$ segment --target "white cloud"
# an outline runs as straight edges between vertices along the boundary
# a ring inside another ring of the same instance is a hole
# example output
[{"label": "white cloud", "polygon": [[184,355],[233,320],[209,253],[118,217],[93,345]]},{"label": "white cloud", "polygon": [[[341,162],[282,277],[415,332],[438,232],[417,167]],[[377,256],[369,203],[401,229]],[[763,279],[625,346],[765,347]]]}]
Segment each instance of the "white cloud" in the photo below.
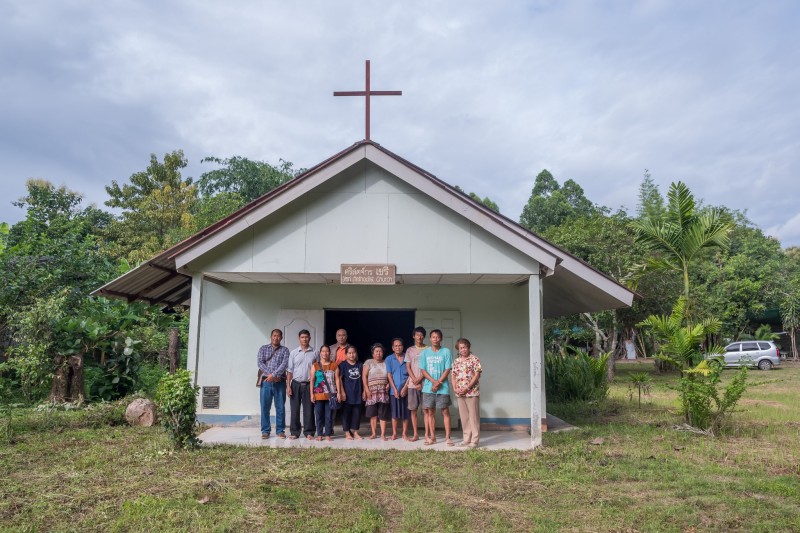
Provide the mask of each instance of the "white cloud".
[{"label": "white cloud", "polygon": [[[536,173],[547,167],[559,180],[576,179],[595,203],[634,208],[643,170],[648,167],[663,191],[672,180],[683,179],[704,201],[746,211],[754,222],[775,232],[785,246],[800,243],[794,169],[800,168],[800,76],[795,65],[800,36],[795,29],[800,7],[793,3],[689,3],[653,1],[634,4],[538,1],[525,3],[445,2],[325,2],[318,0],[295,4],[280,2],[190,2],[160,4],[74,2],[45,9],[32,2],[0,7],[0,155],[5,163],[2,175],[3,196],[11,200],[24,193],[24,178],[35,175],[79,189],[99,204],[105,199],[103,186],[145,167],[150,154],[184,148],[194,176],[205,170],[201,157],[239,155],[272,161],[283,158],[307,168],[363,137],[363,100],[331,97],[332,91],[362,88],[364,59],[372,59],[373,88],[403,90],[403,98],[383,97],[373,100],[373,139],[449,182],[497,200],[504,214],[516,219],[528,197]],[[14,221],[22,215],[0,197],[0,220]]]}]

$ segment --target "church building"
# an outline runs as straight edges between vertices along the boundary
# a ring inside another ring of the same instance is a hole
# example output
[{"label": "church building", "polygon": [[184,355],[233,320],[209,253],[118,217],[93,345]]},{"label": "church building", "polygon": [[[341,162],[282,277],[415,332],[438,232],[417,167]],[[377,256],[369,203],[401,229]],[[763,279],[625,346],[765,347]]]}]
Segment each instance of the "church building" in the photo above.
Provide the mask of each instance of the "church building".
[{"label": "church building", "polygon": [[[413,326],[444,331],[443,345],[454,351],[455,339],[466,336],[482,362],[480,417],[485,428],[530,426],[533,447],[540,444],[546,414],[542,319],[630,306],[634,293],[593,268],[368,138],[358,142],[195,235],[156,256],[98,290],[97,294],[165,305],[189,305],[190,311],[188,366],[201,390],[197,416],[208,423],[232,424],[259,420],[259,396],[256,381],[256,353],[275,327],[284,331],[284,344],[293,350],[300,329],[311,330],[313,348],[332,343],[337,329],[347,328],[351,342],[364,346],[401,337],[410,343]],[[450,409],[457,428],[457,403]]]}]

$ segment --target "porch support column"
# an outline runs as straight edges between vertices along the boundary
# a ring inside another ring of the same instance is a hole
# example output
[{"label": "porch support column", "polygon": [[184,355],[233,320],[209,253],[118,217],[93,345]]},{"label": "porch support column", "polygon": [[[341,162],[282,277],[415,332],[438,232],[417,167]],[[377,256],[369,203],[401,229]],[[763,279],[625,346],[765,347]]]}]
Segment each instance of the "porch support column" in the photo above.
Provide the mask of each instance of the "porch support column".
[{"label": "porch support column", "polygon": [[187,351],[187,369],[193,373],[193,381],[196,386],[198,382],[198,374],[200,343],[200,337],[203,300],[203,294],[204,276],[201,272],[193,275],[192,280],[190,309]]},{"label": "porch support column", "polygon": [[534,449],[542,444],[542,433],[543,423],[546,419],[545,409],[544,374],[543,354],[544,350],[542,330],[543,308],[542,283],[540,275],[531,275],[528,284],[529,291],[530,371],[531,393],[531,444]]}]

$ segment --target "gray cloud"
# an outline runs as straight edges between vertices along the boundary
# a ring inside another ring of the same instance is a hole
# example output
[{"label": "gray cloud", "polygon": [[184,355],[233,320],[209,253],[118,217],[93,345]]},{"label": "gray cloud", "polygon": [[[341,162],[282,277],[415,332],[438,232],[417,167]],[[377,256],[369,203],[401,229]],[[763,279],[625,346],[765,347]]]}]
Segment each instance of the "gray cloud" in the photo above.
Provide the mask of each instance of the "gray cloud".
[{"label": "gray cloud", "polygon": [[354,90],[363,87],[363,60],[371,58],[374,89],[403,89],[403,96],[373,99],[373,139],[447,181],[495,199],[504,213],[516,219],[529,195],[536,173],[547,167],[560,180],[575,178],[594,202],[633,209],[643,170],[648,167],[664,192],[672,180],[683,179],[704,202],[744,210],[755,223],[787,245],[800,245],[800,206],[791,193],[797,189],[792,169],[800,167],[800,101],[796,64],[800,39],[795,29],[800,9],[794,3],[668,2],[506,2],[490,6],[483,2],[309,2],[297,5],[275,2],[172,2],[156,7],[134,2],[71,2],[63,6],[9,3],[0,7],[0,150],[3,162],[0,220],[14,221],[23,214],[7,202],[23,194],[27,176],[43,177],[84,192],[88,199],[102,205],[105,185],[145,167],[150,154],[183,148],[190,160],[189,174],[196,176],[208,168],[198,162],[202,157],[239,155],[272,161],[282,158],[307,168],[363,137],[363,100],[331,97],[334,90]]}]

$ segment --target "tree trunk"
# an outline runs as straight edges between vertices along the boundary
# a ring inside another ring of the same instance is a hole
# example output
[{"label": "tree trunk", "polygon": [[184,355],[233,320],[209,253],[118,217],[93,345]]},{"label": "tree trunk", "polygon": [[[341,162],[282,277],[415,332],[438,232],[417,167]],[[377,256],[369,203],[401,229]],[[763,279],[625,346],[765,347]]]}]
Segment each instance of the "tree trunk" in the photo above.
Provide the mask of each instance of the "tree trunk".
[{"label": "tree trunk", "polygon": [[796,340],[796,328],[792,327],[790,330],[790,339],[792,356],[793,360],[798,360],[798,354]]},{"label": "tree trunk", "polygon": [[610,336],[611,339],[610,354],[607,364],[607,379],[609,383],[614,380],[616,368],[616,358],[618,342],[617,335],[617,325],[616,314],[615,312],[612,324],[612,328]]},{"label": "tree trunk", "polygon": [[85,398],[85,387],[83,357],[82,355],[74,355],[70,356],[65,360],[64,356],[59,355],[55,357],[56,370],[53,377],[51,391],[49,398],[50,402],[57,403],[62,403],[68,401],[77,401],[82,402]]},{"label": "tree trunk", "polygon": [[175,373],[180,363],[179,346],[180,337],[178,328],[171,328],[170,331],[168,355],[169,353],[169,371],[171,374]]},{"label": "tree trunk", "polygon": [[55,364],[56,368],[53,377],[49,401],[53,403],[63,403],[66,399],[68,395],[69,374],[70,370],[69,366],[65,362],[63,356],[59,355],[55,357]]},{"label": "tree trunk", "polygon": [[83,355],[74,355],[69,358],[70,377],[68,390],[69,394],[68,398],[72,401],[84,402],[85,397],[85,387],[84,372]]}]

